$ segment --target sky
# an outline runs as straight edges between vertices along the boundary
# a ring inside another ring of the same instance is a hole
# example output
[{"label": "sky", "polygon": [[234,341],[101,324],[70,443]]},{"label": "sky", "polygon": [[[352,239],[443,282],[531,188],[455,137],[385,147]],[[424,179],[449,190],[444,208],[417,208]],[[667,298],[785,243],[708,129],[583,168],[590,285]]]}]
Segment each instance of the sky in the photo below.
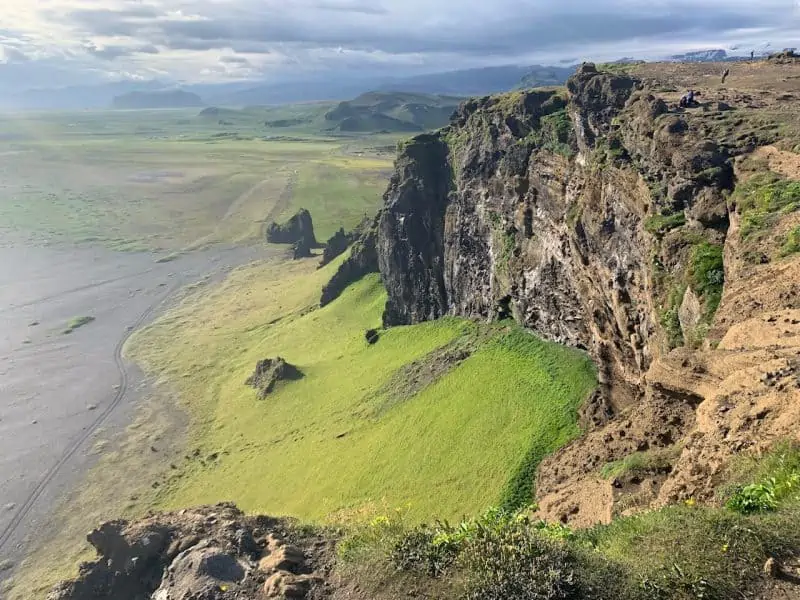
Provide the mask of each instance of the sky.
[{"label": "sky", "polygon": [[190,83],[299,78],[315,75],[390,73],[397,75],[506,64],[564,64],[586,59],[607,60],[625,57],[655,58],[686,51],[713,48],[738,48],[740,52],[800,45],[800,0],[245,0],[0,0],[0,83],[20,87],[62,86],[117,80],[159,80]]}]

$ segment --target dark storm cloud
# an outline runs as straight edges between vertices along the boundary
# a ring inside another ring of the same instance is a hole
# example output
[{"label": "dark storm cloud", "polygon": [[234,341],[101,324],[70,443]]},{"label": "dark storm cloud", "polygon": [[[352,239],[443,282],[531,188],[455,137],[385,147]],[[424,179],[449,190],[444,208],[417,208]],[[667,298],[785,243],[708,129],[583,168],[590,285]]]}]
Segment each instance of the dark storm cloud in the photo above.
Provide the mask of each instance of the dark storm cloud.
[{"label": "dark storm cloud", "polygon": [[365,28],[359,31],[346,25],[336,27],[329,24],[294,21],[287,17],[261,23],[230,20],[161,22],[151,34],[158,42],[173,48],[207,49],[229,47],[232,43],[299,44],[308,47],[342,47],[354,50],[381,51],[390,54],[427,53],[455,53],[471,55],[491,53],[512,55],[569,43],[587,45],[637,37],[657,36],[666,34],[685,35],[719,29],[733,29],[754,23],[744,23],[735,15],[718,14],[706,17],[674,16],[668,19],[644,16],[612,15],[597,12],[567,19],[556,17],[522,22],[516,19],[497,23],[492,28],[468,26],[469,32],[462,28],[442,26],[429,27],[421,26],[412,31],[398,31]]},{"label": "dark storm cloud", "polygon": [[396,17],[379,4],[346,3],[321,0],[283,8],[253,6],[243,8],[233,4],[221,14],[211,13],[212,5],[194,19],[177,19],[148,7],[119,10],[74,10],[69,17],[89,34],[132,37],[173,49],[188,50],[208,50],[247,46],[250,52],[266,52],[276,45],[294,45],[300,48],[337,48],[399,55],[449,53],[477,56],[489,54],[511,56],[569,45],[583,47],[629,39],[670,36],[687,38],[751,27],[773,27],[777,25],[774,11],[745,9],[713,3],[706,10],[701,3],[690,10],[652,11],[621,10],[621,5],[597,11],[597,3],[585,3],[583,8],[571,3],[568,13],[557,6],[545,10],[522,1],[501,0],[498,12],[487,19],[469,17],[467,4],[464,11],[447,14],[442,8],[432,8],[430,14],[414,23]]}]

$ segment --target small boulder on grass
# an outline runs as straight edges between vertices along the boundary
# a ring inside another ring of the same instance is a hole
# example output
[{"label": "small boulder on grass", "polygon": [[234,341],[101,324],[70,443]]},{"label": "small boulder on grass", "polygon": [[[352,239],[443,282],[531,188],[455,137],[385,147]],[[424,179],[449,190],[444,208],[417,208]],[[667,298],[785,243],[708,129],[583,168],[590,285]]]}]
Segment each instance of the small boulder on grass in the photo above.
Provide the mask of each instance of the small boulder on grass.
[{"label": "small boulder on grass", "polygon": [[278,382],[297,380],[303,377],[302,372],[294,366],[290,364],[280,357],[273,359],[269,358],[258,361],[254,373],[246,380],[246,385],[253,387],[258,391],[259,398],[263,399],[273,391]]}]

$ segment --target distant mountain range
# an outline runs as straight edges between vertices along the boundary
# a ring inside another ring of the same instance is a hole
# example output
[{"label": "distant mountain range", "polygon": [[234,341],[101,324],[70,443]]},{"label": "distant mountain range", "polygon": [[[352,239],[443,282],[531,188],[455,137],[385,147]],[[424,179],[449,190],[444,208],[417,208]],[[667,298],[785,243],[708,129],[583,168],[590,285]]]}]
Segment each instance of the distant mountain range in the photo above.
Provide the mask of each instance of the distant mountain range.
[{"label": "distant mountain range", "polygon": [[[735,62],[749,60],[751,57],[749,52],[745,55],[730,55],[725,49],[713,49],[686,53],[670,56],[669,60],[673,62]],[[753,50],[753,56],[758,59],[768,56],[771,52],[762,50]]]},{"label": "distant mountain range", "polygon": [[327,130],[345,132],[359,132],[380,131],[403,132],[421,131],[439,128],[447,124],[452,114],[464,98],[459,97],[409,93],[405,92],[368,92],[352,100],[342,102],[325,114],[324,119],[331,126]]},{"label": "distant mountain range", "polygon": [[680,62],[717,62],[726,60],[728,56],[726,51],[722,49],[714,49],[710,50],[698,51],[670,56],[670,60]]},{"label": "distant mountain range", "polygon": [[[335,77],[311,80],[268,83],[246,82],[181,86],[182,91],[197,95],[205,105],[222,106],[276,105],[301,102],[336,101],[354,97],[369,91],[393,92],[399,90],[409,93],[465,97],[490,94],[514,89],[521,86],[556,85],[563,83],[575,67],[547,67],[535,65],[531,66],[506,66],[459,70],[407,77],[368,77],[349,80]],[[173,92],[175,86],[160,81],[140,82],[125,81],[99,85],[82,86],[45,90],[28,90],[0,97],[0,108],[53,109],[107,108],[118,104],[117,98],[136,92],[150,93]],[[161,96],[150,101],[146,98],[126,98],[123,102],[143,103],[153,108],[153,103],[161,105],[168,99]],[[179,104],[185,100],[176,98]]]},{"label": "distant mountain range", "polygon": [[563,84],[575,67],[545,67],[537,66],[505,66],[451,71],[433,74],[397,78],[367,79],[355,81],[316,81],[258,85],[251,88],[204,96],[209,104],[235,106],[263,105],[326,100],[339,100],[352,97],[370,91],[395,92],[399,90],[410,93],[457,96],[463,97],[484,95],[510,90],[520,86],[522,81],[527,78],[526,86]]},{"label": "distant mountain range", "polygon": [[[128,99],[122,102],[146,103],[150,107],[166,103],[171,106],[203,105],[234,106],[275,105],[303,102],[336,101],[357,96],[371,90],[386,92],[401,91],[418,94],[453,96],[479,96],[525,87],[561,85],[574,70],[576,66],[507,65],[503,66],[446,71],[439,73],[401,77],[374,76],[356,77],[327,76],[303,81],[277,81],[272,83],[247,81],[216,84],[200,84],[179,86],[183,92],[194,94],[197,98],[163,97]],[[151,93],[173,93],[176,85],[160,81],[124,81],[104,84],[41,90],[26,90],[15,93],[0,93],[0,108],[55,109],[107,108],[117,104],[116,98],[126,96],[132,92]],[[674,55],[667,60],[682,62],[729,61],[742,60],[750,56],[732,56],[721,48]],[[626,58],[623,62],[635,62],[634,58]]]},{"label": "distant mountain range", "polygon": [[563,84],[576,68],[574,66],[562,67],[534,66],[505,66],[463,70],[398,79],[375,88],[382,91],[401,90],[409,92],[461,96],[480,96],[510,90],[519,87],[532,87]]},{"label": "distant mountain range", "polygon": [[267,106],[254,106],[241,109],[221,107],[208,107],[199,112],[198,117],[234,133],[243,128],[250,131],[259,122],[268,130],[283,130],[287,133],[295,132],[360,133],[383,132],[418,132],[440,128],[448,123],[451,116],[463,99],[459,97],[401,92],[368,92],[350,100],[339,102],[301,103],[271,107]]},{"label": "distant mountain range", "polygon": [[160,91],[144,92],[136,91],[127,93],[113,98],[112,103],[112,107],[118,109],[147,109],[170,108],[181,108],[200,107],[205,105],[202,99],[196,94],[181,90],[169,90],[167,91]]}]

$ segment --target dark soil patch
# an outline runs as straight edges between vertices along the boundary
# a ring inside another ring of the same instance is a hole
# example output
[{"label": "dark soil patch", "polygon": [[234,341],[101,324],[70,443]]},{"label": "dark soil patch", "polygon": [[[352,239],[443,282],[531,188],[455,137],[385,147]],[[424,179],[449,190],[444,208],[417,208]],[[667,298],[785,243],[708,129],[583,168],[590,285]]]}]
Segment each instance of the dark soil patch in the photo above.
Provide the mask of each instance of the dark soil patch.
[{"label": "dark soil patch", "polygon": [[376,416],[380,416],[398,404],[410,399],[443,377],[470,357],[476,348],[475,341],[470,339],[460,339],[448,345],[433,351],[421,359],[399,369],[390,380],[378,393],[384,400],[375,410]]}]

